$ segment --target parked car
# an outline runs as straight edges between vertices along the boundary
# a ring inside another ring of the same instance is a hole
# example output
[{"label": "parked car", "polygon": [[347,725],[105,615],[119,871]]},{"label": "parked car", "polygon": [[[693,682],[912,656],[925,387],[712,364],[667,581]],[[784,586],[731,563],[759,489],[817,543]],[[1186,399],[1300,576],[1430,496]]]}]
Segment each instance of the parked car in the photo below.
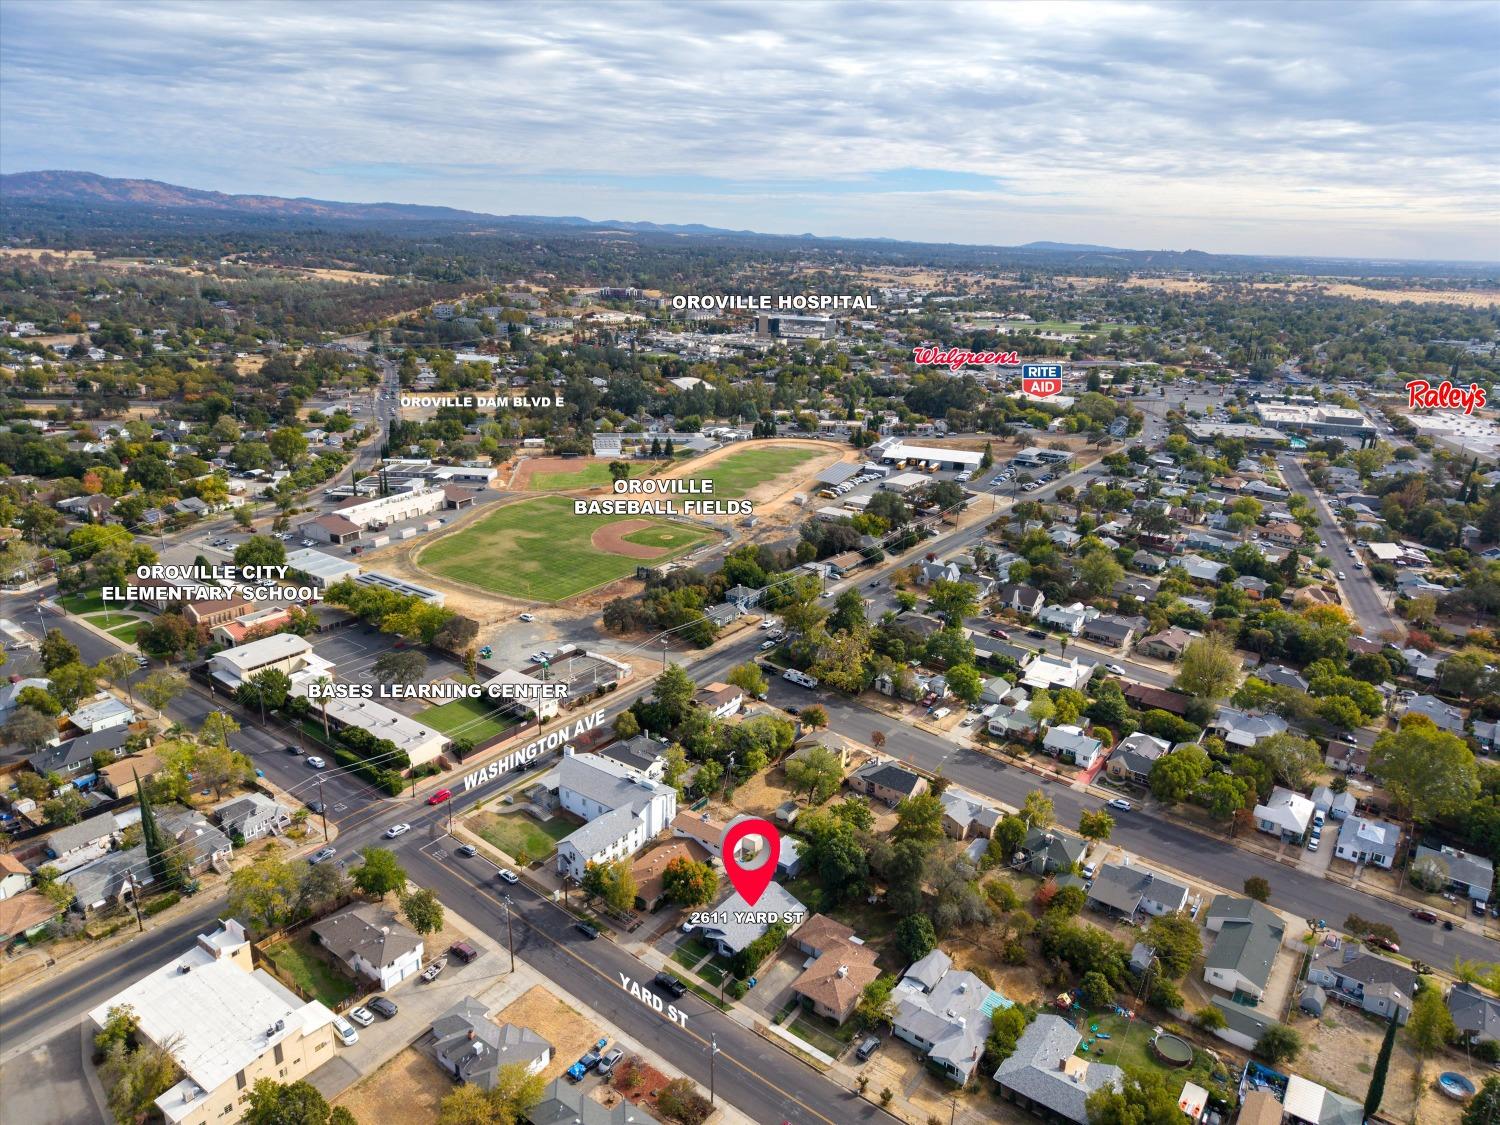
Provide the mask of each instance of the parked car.
[{"label": "parked car", "polygon": [[1132,806],[1128,800],[1121,798],[1115,798],[1107,802],[1107,807],[1120,811],[1130,811]]},{"label": "parked car", "polygon": [[611,1048],[600,1058],[596,1068],[600,1076],[608,1079],[611,1075],[613,1070],[624,1054],[623,1050],[616,1048]]},{"label": "parked car", "polygon": [[318,756],[309,756],[306,760],[307,765],[314,770],[320,770],[325,768],[326,764],[325,760]]},{"label": "parked car", "polygon": [[875,1036],[867,1036],[856,1049],[856,1057],[861,1062],[867,1061],[880,1047],[880,1039]]},{"label": "parked car", "polygon": [[440,957],[431,963],[421,974],[420,979],[424,982],[429,983],[437,979],[447,966],[447,961],[445,957]]},{"label": "parked car", "polygon": [[1396,953],[1400,953],[1400,947],[1398,943],[1385,938],[1371,935],[1365,939],[1368,944],[1373,945],[1388,952]]},{"label": "parked car", "polygon": [[1117,663],[1110,663],[1105,665],[1107,671],[1114,675],[1123,676],[1127,674],[1125,668],[1121,665]]},{"label": "parked car", "polygon": [[426,803],[430,806],[439,804],[448,800],[452,797],[452,791],[446,788],[442,788],[435,792],[427,799]]},{"label": "parked car", "polygon": [[1421,909],[1415,909],[1410,912],[1410,916],[1414,919],[1427,924],[1433,924],[1438,921],[1438,917],[1434,911],[1425,908]]},{"label": "parked car", "polygon": [[336,848],[330,846],[321,849],[309,858],[309,865],[316,865],[333,857],[338,852]]},{"label": "parked car", "polygon": [[367,1027],[373,1024],[374,1017],[370,1011],[364,1006],[360,1006],[353,1009],[348,1013],[349,1019],[361,1026]]},{"label": "parked car", "polygon": [[501,880],[509,884],[515,884],[519,881],[517,874],[509,869],[502,868],[497,871],[497,877]]},{"label": "parked car", "polygon": [[673,974],[665,972],[658,972],[653,979],[653,985],[675,998],[680,998],[685,995],[688,990],[686,985]]},{"label": "parked car", "polygon": [[574,922],[574,929],[584,935],[587,939],[592,940],[596,939],[599,935],[598,929],[589,923],[581,921]]},{"label": "parked car", "polygon": [[350,1022],[341,1016],[335,1016],[334,1025],[336,1033],[340,1041],[346,1046],[351,1046],[358,1041],[358,1032]]},{"label": "parked car", "polygon": [[397,1005],[384,996],[377,996],[370,999],[366,1006],[384,1019],[388,1020],[394,1018],[399,1010]]},{"label": "parked car", "polygon": [[471,963],[480,955],[478,950],[467,942],[459,941],[449,946],[448,953],[466,964]]},{"label": "parked car", "polygon": [[519,619],[523,622],[531,622],[535,620],[535,615],[528,612],[519,614]]},{"label": "parked car", "polygon": [[385,831],[384,836],[389,839],[393,839],[405,833],[410,831],[411,827],[408,823],[399,823],[390,827]]},{"label": "parked car", "polygon": [[472,858],[478,854],[476,846],[469,844],[465,844],[456,849],[456,854],[465,858]]}]

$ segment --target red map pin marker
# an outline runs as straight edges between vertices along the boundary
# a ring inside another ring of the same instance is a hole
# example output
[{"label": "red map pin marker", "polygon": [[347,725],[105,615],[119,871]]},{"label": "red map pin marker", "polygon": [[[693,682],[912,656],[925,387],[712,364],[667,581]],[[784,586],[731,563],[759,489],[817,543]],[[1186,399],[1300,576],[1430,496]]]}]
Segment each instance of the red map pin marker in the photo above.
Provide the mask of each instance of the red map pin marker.
[{"label": "red map pin marker", "polygon": [[[723,864],[727,875],[735,889],[748,905],[753,906],[763,894],[771,880],[777,866],[779,854],[779,831],[769,820],[755,818],[738,821],[726,831],[721,848]],[[738,844],[744,839],[751,836],[765,839],[767,845],[765,858],[759,865],[749,868],[742,866],[737,855]]]}]

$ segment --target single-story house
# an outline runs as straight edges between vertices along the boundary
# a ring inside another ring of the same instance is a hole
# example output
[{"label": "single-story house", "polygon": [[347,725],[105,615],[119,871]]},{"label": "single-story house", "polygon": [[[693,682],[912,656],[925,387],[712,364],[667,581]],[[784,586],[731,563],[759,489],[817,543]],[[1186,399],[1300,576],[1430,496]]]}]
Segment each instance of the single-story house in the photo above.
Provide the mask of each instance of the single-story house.
[{"label": "single-story house", "polygon": [[1136,648],[1141,654],[1161,659],[1174,661],[1180,659],[1185,649],[1196,637],[1187,630],[1177,626],[1173,626],[1146,637],[1137,643]]},{"label": "single-story house", "polygon": [[355,973],[377,981],[381,989],[387,989],[420,971],[424,945],[421,937],[400,922],[383,918],[374,906],[355,906],[315,923],[312,929],[313,936],[334,957]]},{"label": "single-story house", "polygon": [[1089,905],[1099,911],[1112,913],[1123,918],[1132,918],[1141,911],[1154,916],[1176,913],[1186,906],[1189,889],[1184,885],[1135,864],[1102,864],[1086,897]]},{"label": "single-story house", "polygon": [[975,837],[988,838],[1004,813],[991,801],[950,784],[943,792],[941,798],[943,809],[943,828],[948,835],[959,840]]},{"label": "single-story house", "polygon": [[991,1025],[993,1011],[1010,1004],[971,972],[953,970],[951,959],[940,950],[933,950],[907,970],[891,993],[893,1035],[925,1052],[929,1064],[958,1085],[967,1084],[977,1069]]},{"label": "single-story house", "polygon": [[1076,1054],[1082,1036],[1067,1019],[1049,1013],[1036,1015],[1022,1034],[1010,1056],[992,1074],[1004,1099],[1045,1120],[1086,1125],[1089,1119],[1085,1105],[1090,1095],[1103,1088],[1123,1089],[1124,1073],[1120,1067]]},{"label": "single-story house", "polygon": [[1277,785],[1272,791],[1266,803],[1256,805],[1253,814],[1257,828],[1266,834],[1278,835],[1285,843],[1299,840],[1305,835],[1314,813],[1314,805],[1308,798]]},{"label": "single-story house", "polygon": [[[631,872],[637,883],[636,906],[647,912],[654,912],[663,904],[665,893],[663,877],[667,865],[677,859],[682,858],[701,863],[710,863],[714,856],[696,840],[684,837],[676,837],[635,857],[631,865]],[[683,813],[679,817],[692,815]]]},{"label": "single-story house", "polygon": [[1135,682],[1127,682],[1122,689],[1122,693],[1131,704],[1144,710],[1160,709],[1179,716],[1184,716],[1192,701],[1191,696],[1172,690]]},{"label": "single-story house", "polygon": [[1355,816],[1347,816],[1340,825],[1335,851],[1336,858],[1362,864],[1371,864],[1387,870],[1391,869],[1397,857],[1402,832],[1399,826],[1386,821]]},{"label": "single-story house", "polygon": [[926,792],[929,784],[925,778],[891,760],[874,759],[856,770],[847,779],[848,787],[893,807],[905,799]]},{"label": "single-story house", "polygon": [[60,913],[59,908],[37,890],[27,890],[0,900],[0,942],[6,942],[23,937],[30,937],[38,933]]},{"label": "single-story house", "polygon": [[807,916],[806,906],[773,880],[752,907],[737,891],[714,909],[715,923],[698,927],[697,936],[722,956],[730,957],[739,953],[767,931],[768,924],[757,919],[771,915],[780,915],[785,918]]},{"label": "single-story house", "polygon": [[488,1018],[485,1006],[474,997],[466,997],[432,1021],[428,1046],[439,1065],[457,1081],[488,1091],[496,1088],[500,1067],[523,1064],[529,1074],[535,1074],[551,1062],[553,1046],[531,1029],[509,1024],[498,1025]]},{"label": "single-story house", "polygon": [[258,792],[251,792],[215,806],[213,810],[215,820],[228,835],[248,841],[269,835],[278,835],[291,824],[291,816],[288,809],[268,796]]},{"label": "single-story house", "polygon": [[794,932],[791,939],[798,949],[810,955],[802,972],[792,984],[792,992],[817,1014],[841,1025],[852,1015],[865,987],[880,976],[875,953],[856,937],[851,929],[821,914],[814,914]]},{"label": "single-story house", "polygon": [[1409,1016],[1418,974],[1410,967],[1371,952],[1356,941],[1347,941],[1335,934],[1327,935],[1314,953],[1307,974],[1307,980],[1322,987],[1334,998],[1373,1014],[1404,1024]]},{"label": "single-story house", "polygon": [[1204,981],[1210,985],[1231,993],[1237,998],[1246,997],[1257,1003],[1261,1000],[1270,978],[1285,932],[1285,926],[1280,917],[1258,903],[1251,904],[1261,909],[1254,916],[1245,918],[1221,917],[1218,935],[1205,960]]},{"label": "single-story house", "polygon": [[1043,740],[1043,748],[1061,760],[1071,762],[1081,769],[1092,768],[1104,748],[1101,741],[1088,735],[1077,725],[1064,724],[1049,728]]},{"label": "single-story house", "polygon": [[1431,869],[1435,878],[1446,878],[1446,889],[1461,894],[1481,903],[1488,903],[1494,882],[1494,873],[1492,860],[1447,846],[1435,849],[1419,845],[1412,863],[1413,872]]},{"label": "single-story house", "polygon": [[1087,842],[1081,838],[1063,832],[1055,828],[1030,828],[1024,838],[1021,849],[1025,856],[1025,868],[1033,874],[1043,876],[1070,871],[1082,859],[1087,847]]},{"label": "single-story house", "polygon": [[1147,784],[1151,769],[1156,761],[1170,752],[1172,746],[1164,740],[1143,732],[1136,732],[1121,740],[1110,755],[1107,767],[1108,775],[1117,780],[1127,780],[1139,785]]},{"label": "single-story house", "polygon": [[1228,745],[1246,748],[1254,746],[1260,741],[1275,734],[1285,733],[1289,726],[1281,716],[1270,713],[1249,712],[1230,707],[1221,707],[1209,725],[1210,730],[1220,734]]},{"label": "single-story house", "polygon": [[1473,985],[1466,983],[1457,983],[1448,991],[1447,1002],[1448,1010],[1461,1037],[1469,1043],[1492,1042],[1500,1041],[1500,1000],[1483,992]]},{"label": "single-story house", "polygon": [[1141,627],[1140,619],[1130,619],[1107,614],[1102,614],[1084,623],[1081,636],[1085,639],[1114,648],[1127,648]]}]

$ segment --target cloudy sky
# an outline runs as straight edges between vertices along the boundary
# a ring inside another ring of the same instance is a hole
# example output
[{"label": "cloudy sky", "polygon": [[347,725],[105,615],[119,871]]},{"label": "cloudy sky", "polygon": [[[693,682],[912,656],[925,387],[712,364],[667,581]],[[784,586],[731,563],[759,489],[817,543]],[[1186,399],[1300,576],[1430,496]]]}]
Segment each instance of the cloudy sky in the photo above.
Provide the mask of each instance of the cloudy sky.
[{"label": "cloudy sky", "polygon": [[483,211],[683,222],[774,232],[1013,244],[1042,240],[1226,252],[1500,260],[1500,6],[1486,0],[1433,3],[821,3],[816,0],[762,0],[756,3],[111,3],[6,0],[0,12],[0,170],[77,169],[233,192],[441,204]]}]

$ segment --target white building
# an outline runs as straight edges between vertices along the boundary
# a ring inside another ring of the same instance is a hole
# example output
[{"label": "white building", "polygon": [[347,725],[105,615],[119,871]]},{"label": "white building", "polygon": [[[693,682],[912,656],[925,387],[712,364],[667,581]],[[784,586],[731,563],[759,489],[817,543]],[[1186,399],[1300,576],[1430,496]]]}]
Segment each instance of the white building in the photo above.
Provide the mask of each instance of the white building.
[{"label": "white building", "polygon": [[321,920],[311,928],[321,946],[355,973],[376,981],[381,989],[387,989],[420,972],[424,948],[423,940],[405,925],[381,916],[373,906],[358,906]]},{"label": "white building", "polygon": [[376,524],[389,524],[429,514],[443,507],[445,501],[442,489],[432,487],[425,481],[413,481],[411,488],[385,496],[370,497],[350,497],[336,506],[333,512],[359,527],[366,528]]},{"label": "white building", "polygon": [[1092,676],[1095,666],[1083,663],[1074,658],[1065,659],[1043,654],[1027,666],[1022,676],[1023,685],[1031,689],[1082,688]]},{"label": "white building", "polygon": [[70,713],[69,721],[73,726],[86,733],[93,733],[117,727],[128,726],[136,717],[135,711],[124,703],[107,693],[99,693],[94,699]]},{"label": "white building", "polygon": [[284,672],[292,681],[294,694],[305,694],[307,685],[326,675],[331,675],[334,664],[313,652],[313,646],[305,639],[289,632],[274,635],[217,653],[209,660],[209,672],[215,683],[233,692],[243,683],[262,671],[277,670]]},{"label": "white building", "polygon": [[306,548],[287,554],[286,563],[291,569],[307,576],[310,583],[321,590],[343,579],[358,576],[363,570],[357,563],[336,557],[312,548]]},{"label": "white building", "polygon": [[354,727],[366,731],[376,738],[388,740],[409,756],[412,766],[419,766],[435,760],[450,744],[449,737],[414,719],[370,699],[333,698],[312,700],[315,714],[321,715],[325,706],[329,722],[336,728]]},{"label": "white building", "polygon": [[1272,791],[1266,803],[1255,806],[1253,815],[1259,830],[1269,834],[1278,835],[1285,841],[1298,840],[1305,834],[1314,813],[1314,804],[1309,798],[1277,785]]},{"label": "white building", "polygon": [[251,1087],[262,1077],[289,1084],[302,1078],[334,1057],[334,1014],[319,1002],[302,1002],[265,971],[253,969],[250,944],[240,923],[230,918],[216,932],[199,936],[194,946],[94,1008],[88,1015],[95,1026],[103,1028],[112,1009],[129,1005],[139,1023],[140,1037],[169,1053],[185,1077],[154,1103],[169,1125],[225,1125],[241,1120]]},{"label": "white building", "polygon": [[668,828],[677,811],[676,789],[644,776],[624,764],[596,755],[578,755],[567,747],[557,769],[558,799],[563,808],[588,822],[560,842],[557,861],[559,873],[581,881],[588,864],[608,862],[634,855],[650,840]]}]

